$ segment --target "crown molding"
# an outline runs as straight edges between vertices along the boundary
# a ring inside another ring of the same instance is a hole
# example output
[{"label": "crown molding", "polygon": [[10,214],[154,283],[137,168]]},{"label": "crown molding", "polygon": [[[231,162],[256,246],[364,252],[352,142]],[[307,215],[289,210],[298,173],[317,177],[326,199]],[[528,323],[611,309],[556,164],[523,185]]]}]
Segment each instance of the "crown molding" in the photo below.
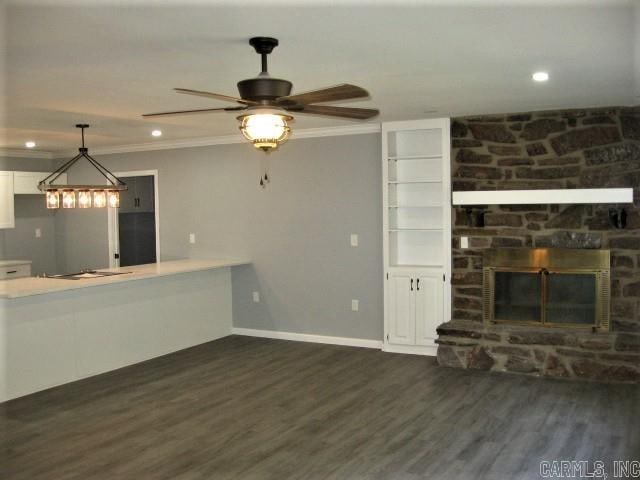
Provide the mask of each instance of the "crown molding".
[{"label": "crown molding", "polygon": [[[199,147],[230,144],[241,144],[247,142],[241,134],[234,134],[232,135],[176,140],[159,141],[147,143],[104,147],[94,147],[89,150],[92,156],[102,155],[138,152]],[[335,127],[315,128],[295,130],[288,141],[294,141],[298,139],[337,136],[353,135],[373,133],[379,133],[381,128],[379,123],[364,123],[366,124],[351,125]],[[58,152],[53,154],[53,158],[63,158],[67,157],[75,152],[76,151]]]},{"label": "crown molding", "polygon": [[50,152],[43,151],[39,151],[16,149],[12,149],[0,148],[0,157],[30,158],[37,159],[54,159],[54,154]]}]

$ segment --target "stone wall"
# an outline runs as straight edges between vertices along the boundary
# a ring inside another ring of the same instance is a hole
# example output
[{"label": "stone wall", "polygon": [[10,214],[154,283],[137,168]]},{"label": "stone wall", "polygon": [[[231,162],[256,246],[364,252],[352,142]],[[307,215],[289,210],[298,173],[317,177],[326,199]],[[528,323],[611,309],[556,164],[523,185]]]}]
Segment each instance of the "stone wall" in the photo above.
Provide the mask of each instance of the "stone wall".
[{"label": "stone wall", "polygon": [[[526,113],[460,118],[452,120],[452,182],[454,191],[520,189],[634,187],[635,205],[492,205],[485,208],[484,227],[474,227],[474,215],[462,208],[453,208],[453,232],[452,321],[480,328],[482,321],[481,296],[482,274],[482,251],[488,248],[512,247],[601,248],[610,249],[612,254],[612,327],[614,332],[624,332],[635,345],[640,337],[640,107]],[[625,207],[627,228],[614,228],[610,218],[610,208]],[[461,236],[469,237],[469,249],[459,249]],[[628,360],[640,361],[634,350]]]}]

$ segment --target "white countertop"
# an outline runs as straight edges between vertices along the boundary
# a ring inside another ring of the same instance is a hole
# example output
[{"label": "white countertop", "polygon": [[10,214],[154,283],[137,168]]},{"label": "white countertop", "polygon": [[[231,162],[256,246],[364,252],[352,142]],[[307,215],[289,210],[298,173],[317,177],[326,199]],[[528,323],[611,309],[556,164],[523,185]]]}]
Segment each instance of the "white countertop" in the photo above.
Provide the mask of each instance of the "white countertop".
[{"label": "white countertop", "polygon": [[92,278],[86,278],[77,280],[31,277],[0,281],[0,298],[10,299],[99,286],[166,276],[184,273],[208,270],[248,264],[248,261],[235,259],[187,259],[183,260],[171,261],[135,266],[112,268],[97,269],[98,271],[121,272],[128,272],[120,275]]},{"label": "white countertop", "polygon": [[0,260],[0,268],[5,267],[9,267],[23,265],[32,264],[32,260]]}]

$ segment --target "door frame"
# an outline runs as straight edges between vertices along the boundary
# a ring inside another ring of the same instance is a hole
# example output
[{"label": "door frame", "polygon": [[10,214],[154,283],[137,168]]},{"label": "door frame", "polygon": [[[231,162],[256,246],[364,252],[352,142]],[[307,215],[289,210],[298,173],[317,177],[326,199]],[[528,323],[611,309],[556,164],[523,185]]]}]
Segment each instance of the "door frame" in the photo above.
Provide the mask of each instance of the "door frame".
[{"label": "door frame", "polygon": [[[152,170],[143,170],[116,172],[112,173],[117,177],[130,177],[153,176],[154,180],[154,204],[155,226],[156,262],[160,262],[160,238],[159,234],[160,230],[159,226],[160,214],[159,193],[158,184],[158,169]],[[119,259],[115,259],[115,253],[119,251],[119,236],[118,209],[114,208],[108,208],[108,244],[109,266],[111,268],[119,267]]]}]

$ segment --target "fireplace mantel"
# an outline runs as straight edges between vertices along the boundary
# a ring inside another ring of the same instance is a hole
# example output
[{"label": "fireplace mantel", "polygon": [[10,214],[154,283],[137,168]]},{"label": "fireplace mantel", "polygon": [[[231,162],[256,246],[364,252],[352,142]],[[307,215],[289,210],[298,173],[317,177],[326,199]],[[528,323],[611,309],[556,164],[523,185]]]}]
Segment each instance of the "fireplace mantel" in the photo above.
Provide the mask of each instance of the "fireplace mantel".
[{"label": "fireplace mantel", "polygon": [[453,206],[490,205],[525,205],[548,204],[602,204],[633,203],[633,188],[591,188],[589,189],[569,189],[503,190],[463,191],[452,192],[452,202]]}]

